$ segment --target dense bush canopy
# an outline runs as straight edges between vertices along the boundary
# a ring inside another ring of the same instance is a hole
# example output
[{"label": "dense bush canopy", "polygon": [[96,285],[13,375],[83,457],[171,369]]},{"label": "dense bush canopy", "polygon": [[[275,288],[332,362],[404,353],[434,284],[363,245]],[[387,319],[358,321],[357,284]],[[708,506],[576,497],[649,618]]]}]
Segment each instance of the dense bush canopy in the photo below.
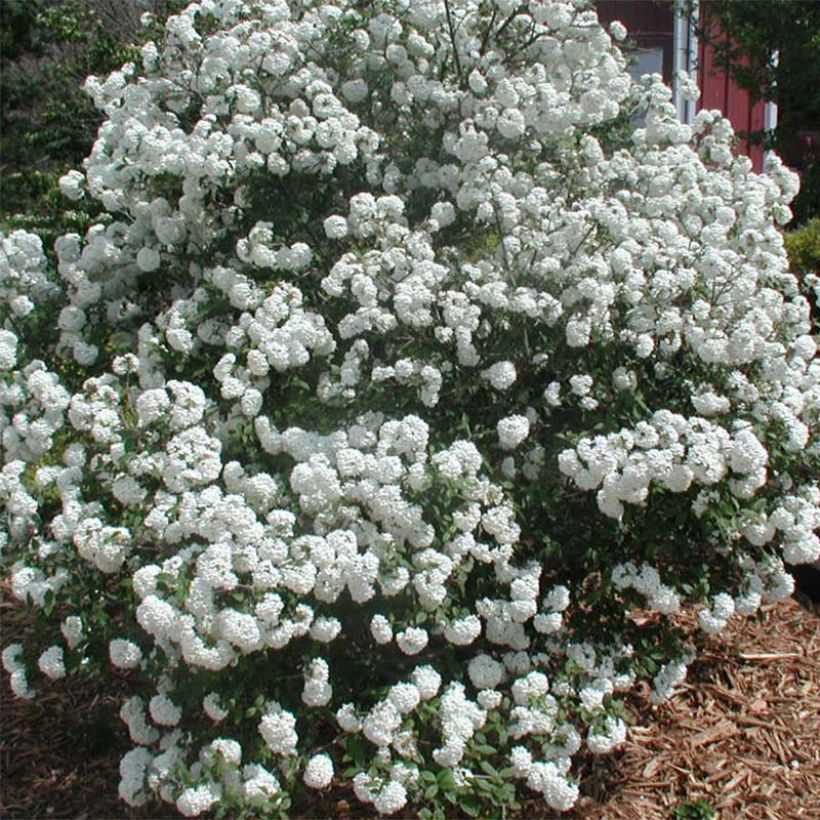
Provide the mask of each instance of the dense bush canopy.
[{"label": "dense bush canopy", "polygon": [[624,28],[602,29],[584,2],[204,0],[169,18],[161,38],[142,47],[142,62],[86,84],[106,118],[85,166],[60,180],[65,197],[99,201],[108,215],[85,234],[58,238],[54,270],[37,236],[19,230],[3,238],[0,258],[4,557],[15,596],[42,611],[42,631],[2,654],[16,693],[24,698],[63,674],[128,674],[134,688],[121,713],[135,745],[122,761],[120,795],[134,806],[157,794],[184,813],[277,814],[305,789],[351,780],[357,797],[387,815],[412,802],[441,817],[452,802],[468,813],[497,813],[533,790],[557,811],[574,805],[573,755],[609,752],[627,736],[622,694],[644,679],[662,700],[683,680],[692,649],[670,616],[693,604],[707,633],[792,591],[783,563],[818,559],[817,423],[820,383],[807,303],[789,270],[778,225],[787,222],[796,179],[774,158],[762,177],[732,151],[732,129],[716,112],[702,111],[692,126],[680,124],[659,77],[630,81],[617,45]]}]

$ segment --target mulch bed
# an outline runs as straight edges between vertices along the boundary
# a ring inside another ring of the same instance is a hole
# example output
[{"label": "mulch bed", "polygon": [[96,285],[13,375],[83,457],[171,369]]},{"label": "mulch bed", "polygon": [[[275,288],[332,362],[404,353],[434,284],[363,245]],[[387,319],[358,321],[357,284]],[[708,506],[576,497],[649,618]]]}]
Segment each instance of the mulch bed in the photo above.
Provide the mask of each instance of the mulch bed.
[{"label": "mulch bed", "polygon": [[[759,619],[735,619],[724,635],[706,640],[704,653],[691,667],[687,683],[676,700],[656,708],[649,703],[648,689],[631,699],[636,720],[625,747],[616,754],[580,762],[582,798],[574,811],[563,817],[581,820],[653,820],[657,818],[704,816],[682,813],[697,800],[717,810],[719,817],[770,820],[820,817],[820,608],[791,599],[764,611]],[[117,800],[118,759],[130,746],[125,729],[117,717],[119,697],[80,680],[63,680],[44,688],[34,701],[21,701],[12,696],[3,672],[2,696],[0,816],[9,820],[67,818],[82,820],[177,818],[168,805],[134,812]],[[13,641],[30,625],[8,600],[0,605],[3,622],[3,646]],[[312,810],[311,817],[365,816],[341,793]],[[524,815],[546,819],[547,815],[536,802],[528,802]]]},{"label": "mulch bed", "polygon": [[699,800],[717,810],[719,817],[776,820],[820,817],[820,607],[790,599],[764,611],[760,619],[734,619],[724,635],[708,639],[703,654],[692,665],[680,695],[667,704],[653,708],[646,692],[633,704],[640,721],[631,728],[627,745],[616,754],[587,766],[581,789],[586,794],[571,817],[595,820],[670,818],[675,810]]}]

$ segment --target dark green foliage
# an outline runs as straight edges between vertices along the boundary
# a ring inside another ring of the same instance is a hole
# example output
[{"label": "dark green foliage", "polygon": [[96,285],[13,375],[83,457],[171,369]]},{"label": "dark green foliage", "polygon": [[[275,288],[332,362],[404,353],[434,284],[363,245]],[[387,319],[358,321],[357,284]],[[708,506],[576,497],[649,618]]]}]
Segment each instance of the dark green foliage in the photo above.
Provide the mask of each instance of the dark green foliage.
[{"label": "dark green foliage", "polygon": [[[812,316],[816,332],[820,329],[820,305],[818,305],[817,297],[812,294],[811,288],[806,281],[807,274],[820,275],[820,216],[813,219],[801,228],[786,234],[785,239],[786,247],[789,257],[792,270],[799,278],[804,292],[812,306]],[[816,168],[820,171],[820,164]],[[817,184],[820,185],[820,177]]]},{"label": "dark green foliage", "polygon": [[710,803],[703,798],[699,798],[695,800],[688,800],[676,807],[673,813],[674,820],[709,820],[716,816],[716,810]]},{"label": "dark green foliage", "polygon": [[[97,203],[66,213],[66,204],[57,187],[57,179],[70,168],[79,168],[89,152],[102,117],[82,88],[87,75],[106,75],[129,60],[139,60],[138,50],[130,42],[143,35],[125,12],[130,6],[125,1],[119,6],[121,21],[112,14],[104,18],[90,0],[4,0],[0,25],[0,225],[3,229],[24,228],[40,232],[47,250],[56,236],[68,230],[84,230],[100,210]],[[156,3],[164,9],[168,3]]]},{"label": "dark green foliage", "polygon": [[785,235],[786,245],[792,267],[795,273],[800,274],[813,273],[820,274],[820,217],[812,220],[800,229]]},{"label": "dark green foliage", "polygon": [[115,38],[103,30],[90,7],[82,2],[53,3],[46,0],[10,0],[5,9],[0,27],[2,54],[0,58],[0,115],[2,122],[0,145],[3,179],[3,215],[5,219],[18,214],[34,217],[50,215],[56,204],[51,196],[56,176],[67,168],[79,164],[90,149],[100,118],[81,88],[85,75],[113,70],[123,56]]}]

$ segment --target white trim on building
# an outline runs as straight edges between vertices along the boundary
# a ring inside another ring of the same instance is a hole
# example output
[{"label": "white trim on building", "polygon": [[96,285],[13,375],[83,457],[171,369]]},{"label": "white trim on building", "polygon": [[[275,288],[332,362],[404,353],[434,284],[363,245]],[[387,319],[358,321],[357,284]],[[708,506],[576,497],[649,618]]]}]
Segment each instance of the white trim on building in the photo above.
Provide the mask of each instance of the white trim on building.
[{"label": "white trim on building", "polygon": [[[773,101],[766,101],[764,108],[764,131],[768,134],[777,128],[779,115],[778,104]],[[767,160],[774,152],[768,149],[764,154],[764,168]],[[775,52],[773,56],[773,60],[775,67],[779,59],[779,53]]]},{"label": "white trim on building", "polygon": [[679,120],[684,123],[691,124],[695,117],[697,105],[696,101],[684,99],[676,79],[678,72],[685,72],[693,80],[697,81],[698,41],[696,29],[698,18],[698,10],[696,6],[690,15],[684,14],[682,10],[676,9],[673,34],[673,99]]}]

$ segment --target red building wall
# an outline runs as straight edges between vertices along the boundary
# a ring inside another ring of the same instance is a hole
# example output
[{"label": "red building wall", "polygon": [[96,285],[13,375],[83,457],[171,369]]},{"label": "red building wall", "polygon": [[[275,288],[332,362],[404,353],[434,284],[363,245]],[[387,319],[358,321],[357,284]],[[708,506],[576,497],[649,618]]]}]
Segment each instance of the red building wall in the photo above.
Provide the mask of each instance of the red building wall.
[{"label": "red building wall", "polygon": [[[738,151],[749,156],[752,160],[756,171],[761,171],[765,152],[763,146],[752,143],[748,137],[748,132],[761,131],[765,126],[765,102],[761,100],[753,104],[748,92],[738,87],[735,83],[715,62],[714,48],[701,43],[699,47],[698,62],[698,83],[702,92],[698,109],[718,109],[729,119],[739,136]],[[702,14],[708,14],[708,4],[704,2]],[[708,15],[705,21],[701,18],[700,25],[708,24]]]}]

